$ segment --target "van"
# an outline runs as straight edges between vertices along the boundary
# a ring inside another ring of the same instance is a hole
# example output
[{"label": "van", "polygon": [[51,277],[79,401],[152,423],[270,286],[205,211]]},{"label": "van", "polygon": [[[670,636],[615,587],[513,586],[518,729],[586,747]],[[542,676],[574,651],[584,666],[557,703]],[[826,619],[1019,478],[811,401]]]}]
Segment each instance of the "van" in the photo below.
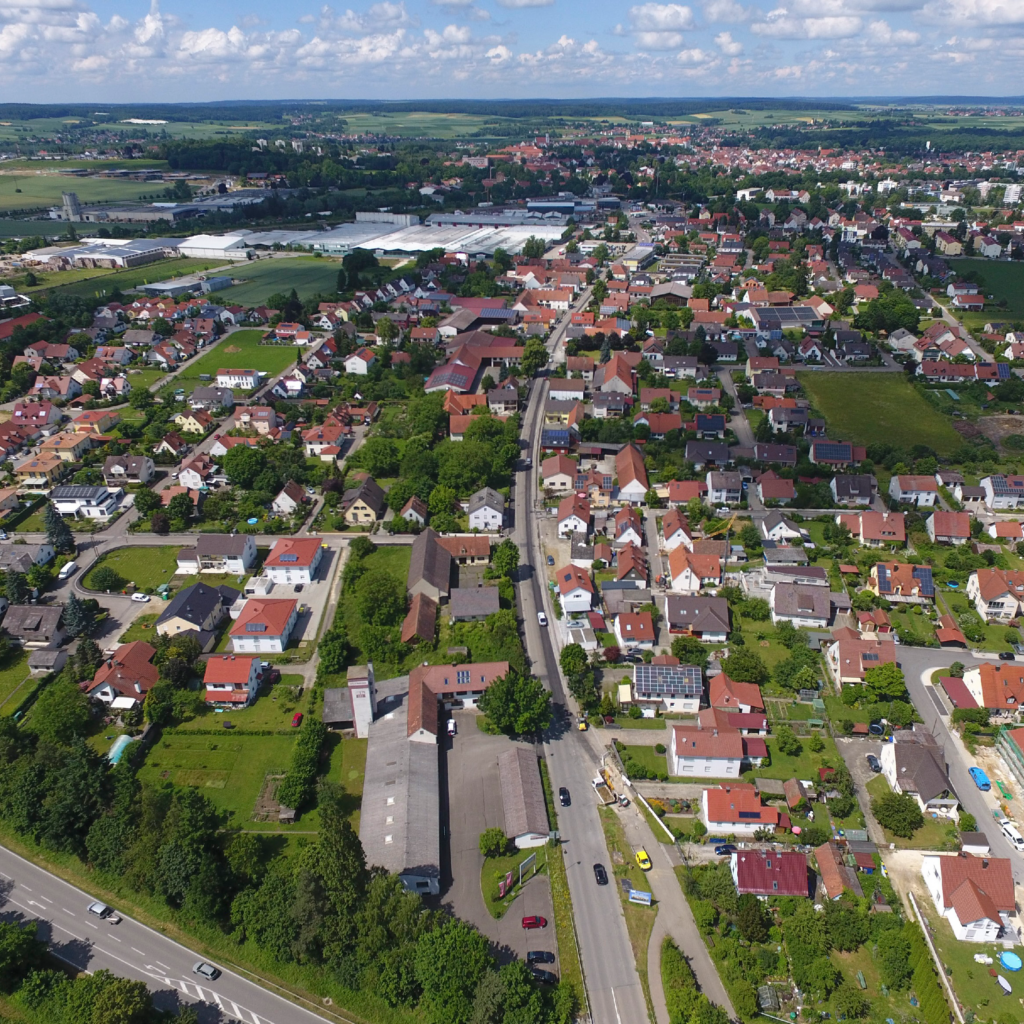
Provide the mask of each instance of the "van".
[{"label": "van", "polygon": [[64,581],[68,579],[77,571],[78,567],[77,562],[73,561],[69,561],[63,566],[59,572],[58,577],[59,581]]},{"label": "van", "polygon": [[1019,851],[1024,852],[1024,837],[1014,824],[1005,818],[1000,820],[999,824],[1004,835],[1014,846]]}]

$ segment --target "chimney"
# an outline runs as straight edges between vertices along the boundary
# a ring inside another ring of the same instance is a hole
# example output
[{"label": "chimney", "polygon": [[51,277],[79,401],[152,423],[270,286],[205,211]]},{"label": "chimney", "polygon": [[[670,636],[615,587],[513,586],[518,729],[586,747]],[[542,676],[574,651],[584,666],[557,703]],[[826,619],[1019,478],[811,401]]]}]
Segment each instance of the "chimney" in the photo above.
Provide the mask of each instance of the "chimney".
[{"label": "chimney", "polygon": [[983,859],[982,862],[982,866],[983,870],[988,868],[989,866],[989,862],[987,859]]}]

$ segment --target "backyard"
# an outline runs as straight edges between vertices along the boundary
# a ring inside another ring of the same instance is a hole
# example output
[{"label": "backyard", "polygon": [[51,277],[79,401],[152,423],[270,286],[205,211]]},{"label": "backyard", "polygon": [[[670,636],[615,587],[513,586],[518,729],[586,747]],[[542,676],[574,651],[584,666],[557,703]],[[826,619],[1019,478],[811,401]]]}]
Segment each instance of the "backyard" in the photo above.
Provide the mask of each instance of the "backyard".
[{"label": "backyard", "polygon": [[11,647],[4,658],[0,662],[0,715],[9,715],[13,712],[25,691],[22,685],[29,676],[29,670],[27,664],[29,653],[20,647]]},{"label": "backyard", "polygon": [[[937,819],[925,814],[923,826],[909,839],[897,836],[886,829],[882,829],[886,843],[895,843],[897,848],[906,849],[939,850],[949,847],[947,833],[952,826],[950,821],[939,818]],[[883,775],[879,775],[867,783],[866,789],[869,800],[878,799],[891,791],[889,784]]]},{"label": "backyard", "polygon": [[236,265],[232,270],[231,277],[245,282],[217,293],[212,298],[220,304],[252,306],[264,303],[270,295],[277,293],[288,294],[293,288],[302,300],[320,294],[336,296],[340,261],[305,256],[292,258],[276,258],[253,261]]},{"label": "backyard", "polygon": [[263,684],[256,700],[251,706],[243,708],[216,709],[207,705],[195,719],[177,726],[179,732],[202,731],[223,726],[229,721],[232,732],[249,732],[290,728],[295,712],[309,713],[310,698],[308,690],[301,690],[299,696],[295,697],[296,689],[303,686],[303,677],[299,675],[283,675],[279,683],[273,685]]},{"label": "backyard", "polygon": [[909,449],[917,444],[926,445],[941,455],[948,455],[960,447],[963,441],[952,426],[900,373],[798,373],[798,379],[810,398],[813,406],[827,420],[830,437],[860,444],[886,443]]},{"label": "backyard", "polygon": [[220,368],[255,369],[271,376],[276,375],[297,361],[299,353],[295,346],[259,344],[264,332],[258,330],[241,330],[233,333],[212,351],[187,366],[174,381],[174,387],[188,390],[199,383],[200,375],[209,375],[212,379]]},{"label": "backyard", "polygon": [[162,547],[126,547],[114,550],[101,557],[83,578],[83,585],[90,589],[94,587],[93,579],[98,568],[102,566],[112,568],[125,579],[134,584],[139,590],[152,591],[162,584],[174,582],[174,576],[177,566],[177,553],[181,549],[173,545]]}]

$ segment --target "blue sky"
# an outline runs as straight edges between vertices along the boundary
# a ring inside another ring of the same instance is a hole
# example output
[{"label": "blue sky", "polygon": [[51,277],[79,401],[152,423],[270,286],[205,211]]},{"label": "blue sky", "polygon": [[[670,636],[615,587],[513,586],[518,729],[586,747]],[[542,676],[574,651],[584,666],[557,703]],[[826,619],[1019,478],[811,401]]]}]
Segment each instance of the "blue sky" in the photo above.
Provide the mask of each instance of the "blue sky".
[{"label": "blue sky", "polygon": [[757,96],[1018,95],[1024,92],[1024,0],[709,0],[692,3],[615,3],[608,0],[389,0],[343,7],[307,2],[163,0],[0,0],[0,59],[5,69],[5,99],[23,101],[204,100],[278,98],[486,98],[627,96]]}]

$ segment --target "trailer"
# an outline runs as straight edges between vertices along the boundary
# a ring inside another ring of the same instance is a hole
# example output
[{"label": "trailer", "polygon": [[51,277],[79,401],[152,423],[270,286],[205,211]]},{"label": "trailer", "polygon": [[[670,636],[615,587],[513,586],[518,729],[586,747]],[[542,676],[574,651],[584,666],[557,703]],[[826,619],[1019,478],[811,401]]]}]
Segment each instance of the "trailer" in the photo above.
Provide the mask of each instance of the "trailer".
[{"label": "trailer", "polygon": [[603,773],[592,779],[592,785],[601,804],[606,805],[616,803],[617,799],[612,789],[609,785]]}]

